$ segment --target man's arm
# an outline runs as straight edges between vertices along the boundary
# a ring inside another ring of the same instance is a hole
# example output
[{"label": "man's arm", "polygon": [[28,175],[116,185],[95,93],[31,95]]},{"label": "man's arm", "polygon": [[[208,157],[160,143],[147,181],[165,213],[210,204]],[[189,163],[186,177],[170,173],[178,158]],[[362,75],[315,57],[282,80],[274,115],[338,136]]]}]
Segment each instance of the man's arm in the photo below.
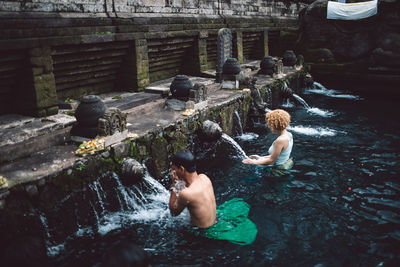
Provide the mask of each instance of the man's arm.
[{"label": "man's arm", "polygon": [[169,202],[169,206],[170,212],[172,216],[178,216],[184,209],[188,204],[189,202],[187,199],[185,190],[182,190],[179,194],[179,196],[178,197],[174,191],[171,191],[170,199]]}]

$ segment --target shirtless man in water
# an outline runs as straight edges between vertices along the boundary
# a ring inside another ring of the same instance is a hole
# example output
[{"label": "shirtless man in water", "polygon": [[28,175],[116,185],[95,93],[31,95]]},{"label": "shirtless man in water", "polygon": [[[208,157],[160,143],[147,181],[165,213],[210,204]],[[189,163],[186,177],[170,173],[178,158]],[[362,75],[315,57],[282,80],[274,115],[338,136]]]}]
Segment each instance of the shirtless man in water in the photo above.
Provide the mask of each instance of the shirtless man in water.
[{"label": "shirtless man in water", "polygon": [[[195,159],[191,152],[187,150],[176,153],[171,160],[171,167],[172,185],[169,203],[170,212],[172,216],[177,216],[187,207],[190,213],[191,220],[191,224],[200,228],[207,228],[213,225],[216,220],[216,204],[213,187],[210,179],[204,174],[198,174],[196,170]],[[186,182],[186,188],[185,188],[177,194],[176,185],[179,180]]]}]

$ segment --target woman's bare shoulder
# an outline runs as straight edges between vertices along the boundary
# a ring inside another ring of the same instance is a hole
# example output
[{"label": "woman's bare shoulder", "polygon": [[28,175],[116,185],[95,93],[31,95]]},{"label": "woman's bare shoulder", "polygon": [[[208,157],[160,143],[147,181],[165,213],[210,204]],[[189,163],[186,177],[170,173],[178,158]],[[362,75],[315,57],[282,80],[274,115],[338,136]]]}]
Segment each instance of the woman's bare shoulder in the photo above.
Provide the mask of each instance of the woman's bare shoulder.
[{"label": "woman's bare shoulder", "polygon": [[280,135],[282,136],[280,136],[276,139],[275,143],[283,144],[287,142],[288,140],[286,136]]}]

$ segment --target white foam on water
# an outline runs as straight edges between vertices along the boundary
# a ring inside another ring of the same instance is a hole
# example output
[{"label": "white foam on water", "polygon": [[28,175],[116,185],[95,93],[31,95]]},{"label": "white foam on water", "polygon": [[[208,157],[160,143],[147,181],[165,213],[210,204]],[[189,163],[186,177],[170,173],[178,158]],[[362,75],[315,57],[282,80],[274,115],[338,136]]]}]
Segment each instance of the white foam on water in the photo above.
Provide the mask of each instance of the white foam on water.
[{"label": "white foam on water", "polygon": [[[168,190],[156,180],[146,173],[140,187],[147,190],[140,190],[138,186],[119,188],[119,194],[123,193],[124,195],[121,206],[127,206],[129,210],[122,210],[115,212],[105,212],[98,220],[98,233],[104,235],[113,230],[118,229],[136,222],[141,222],[157,224],[158,226],[163,228],[177,224],[190,224],[190,218],[189,213],[186,208],[179,216],[173,218],[170,214],[169,205],[169,200],[170,194]],[[116,175],[114,178],[119,179]]]},{"label": "white foam on water", "polygon": [[334,116],[334,112],[329,111],[320,109],[315,107],[307,109],[307,112],[310,113],[323,117],[330,117]]},{"label": "white foam on water", "polygon": [[90,234],[94,233],[93,232],[91,227],[84,227],[86,228],[81,228],[76,231],[75,235],[80,237]]},{"label": "white foam on water", "polygon": [[282,107],[286,108],[290,108],[294,107],[294,104],[291,102],[290,101],[288,98],[285,104],[284,102],[282,105]]},{"label": "white foam on water", "polygon": [[115,213],[110,213],[106,214],[102,217],[100,219],[98,223],[98,233],[101,235],[105,235],[111,231],[122,227],[124,221],[124,217],[126,217],[123,212],[113,212]]},{"label": "white foam on water", "polygon": [[245,141],[250,141],[258,138],[259,136],[258,134],[250,132],[246,133],[241,134],[243,135],[237,136],[238,139]]},{"label": "white foam on water", "polygon": [[288,129],[294,132],[305,135],[314,136],[334,136],[339,132],[337,131],[332,129],[320,127],[314,128],[316,127],[308,127],[300,125],[298,126],[289,126]]},{"label": "white foam on water", "polygon": [[55,257],[59,255],[65,248],[65,244],[63,243],[60,244],[52,246],[49,246],[47,249],[47,256],[53,258],[51,257]]}]

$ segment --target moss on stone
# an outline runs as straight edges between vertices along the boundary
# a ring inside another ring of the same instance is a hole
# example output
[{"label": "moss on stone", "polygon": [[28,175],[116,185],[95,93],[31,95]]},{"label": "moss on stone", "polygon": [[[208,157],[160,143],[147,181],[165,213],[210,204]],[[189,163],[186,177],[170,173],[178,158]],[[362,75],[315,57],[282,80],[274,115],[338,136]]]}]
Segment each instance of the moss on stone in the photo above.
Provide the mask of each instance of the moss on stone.
[{"label": "moss on stone", "polygon": [[155,172],[156,178],[160,178],[163,176],[163,172],[167,170],[169,168],[168,155],[168,148],[167,150],[168,143],[166,139],[162,136],[158,135],[152,140],[151,145],[151,154],[153,161],[155,169]]},{"label": "moss on stone", "polygon": [[232,106],[228,106],[222,109],[221,110],[219,114],[219,115],[221,119],[221,127],[224,132],[229,135],[232,135],[233,123],[233,114],[235,110],[235,108],[232,104]]},{"label": "moss on stone", "polygon": [[189,144],[189,136],[179,131],[177,131],[173,133],[171,141],[172,150],[172,154],[174,154],[187,148]]},{"label": "moss on stone", "polygon": [[141,162],[150,155],[149,150],[150,139],[146,136],[144,136],[137,139],[133,142],[132,141],[130,155],[138,161]]}]

